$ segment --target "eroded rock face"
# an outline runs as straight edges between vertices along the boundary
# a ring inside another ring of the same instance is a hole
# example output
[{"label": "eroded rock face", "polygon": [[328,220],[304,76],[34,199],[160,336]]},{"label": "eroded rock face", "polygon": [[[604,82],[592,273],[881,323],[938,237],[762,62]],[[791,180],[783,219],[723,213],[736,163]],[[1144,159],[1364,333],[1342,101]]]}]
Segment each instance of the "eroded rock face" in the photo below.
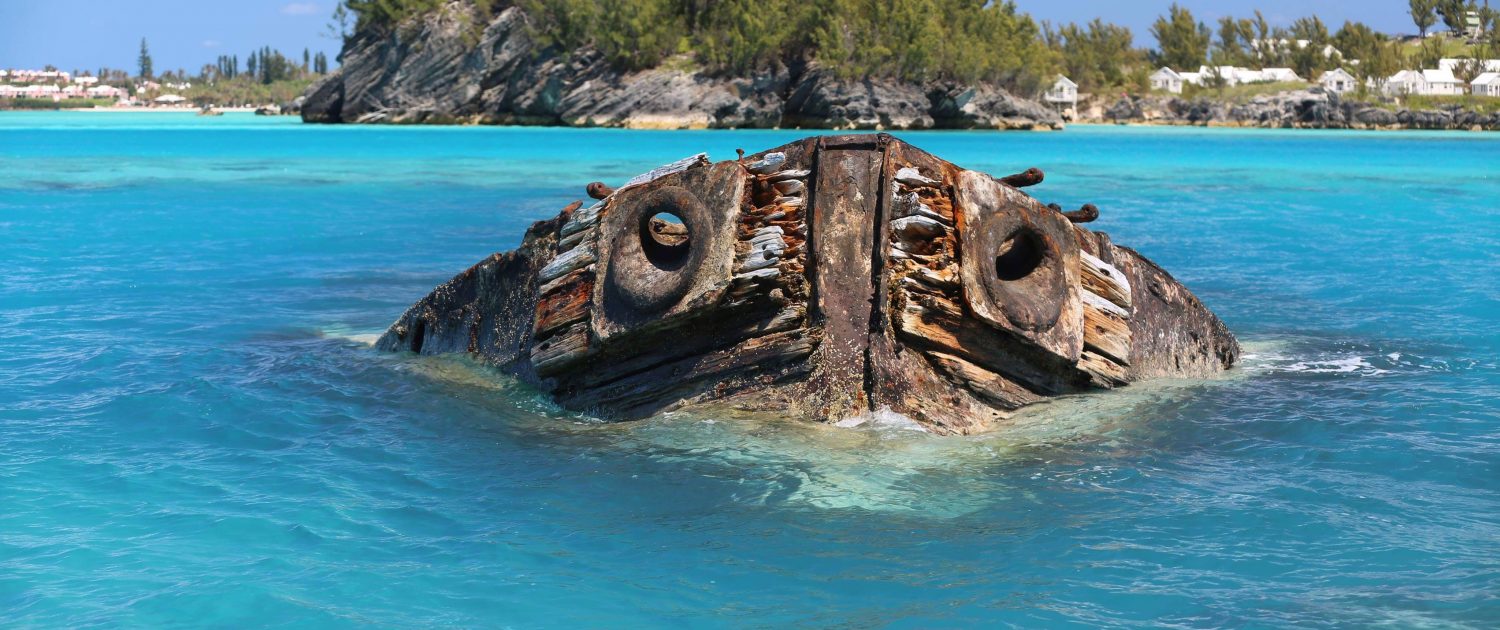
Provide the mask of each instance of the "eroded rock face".
[{"label": "eroded rock face", "polygon": [[1258,96],[1243,104],[1228,104],[1201,97],[1194,99],[1159,96],[1121,98],[1101,113],[1104,121],[1208,126],[1213,125],[1272,128],[1360,129],[1373,129],[1500,130],[1500,113],[1483,114],[1458,108],[1445,111],[1421,111],[1384,109],[1364,102],[1346,99],[1317,87],[1308,89]]},{"label": "eroded rock face", "polygon": [[[1014,97],[996,86],[936,87],[890,80],[843,80],[813,67],[790,69],[781,67],[746,77],[715,76],[672,61],[657,68],[625,74],[612,69],[598,53],[587,48],[566,53],[537,46],[528,35],[526,14],[518,7],[508,7],[477,32],[473,24],[479,19],[469,3],[451,3],[432,13],[408,21],[390,33],[359,33],[344,50],[342,67],[309,90],[301,113],[307,122],[465,123],[667,128],[752,128],[797,127],[852,129],[989,128],[1061,128],[1062,120],[1048,108]],[[954,90],[970,94],[959,107],[950,107]]]},{"label": "eroded rock face", "polygon": [[576,203],[551,220],[533,225],[517,250],[489,257],[409,308],[376,344],[382,350],[468,354],[550,392],[561,406],[627,420],[687,406],[715,404],[830,422],[886,407],[908,416],[936,432],[965,434],[1003,426],[1014,411],[1048,397],[1120,386],[1146,378],[1211,376],[1234,365],[1240,349],[1225,325],[1187,289],[1145,257],[1071,222],[1089,220],[1096,212],[1061,213],[1017,189],[1041,181],[1039,170],[1001,179],[953,165],[884,134],[813,137],[740,160],[711,163],[702,154],[658,169],[613,190],[593,187],[604,199],[588,207]]}]

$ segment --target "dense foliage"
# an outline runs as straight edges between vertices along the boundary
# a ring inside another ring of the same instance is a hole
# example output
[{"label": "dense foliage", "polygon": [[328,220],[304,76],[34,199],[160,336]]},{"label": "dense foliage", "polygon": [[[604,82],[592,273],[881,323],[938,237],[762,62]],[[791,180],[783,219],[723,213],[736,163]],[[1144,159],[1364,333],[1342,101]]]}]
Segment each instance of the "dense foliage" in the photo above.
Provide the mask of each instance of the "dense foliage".
[{"label": "dense foliage", "polygon": [[1098,18],[1083,27],[1070,23],[1055,29],[1048,25],[1044,29],[1044,37],[1050,47],[1060,58],[1063,73],[1077,83],[1081,89],[1092,91],[1113,88],[1140,88],[1148,84],[1149,62],[1146,51],[1134,48],[1131,31],[1125,27],[1106,23]]},{"label": "dense foliage", "polygon": [[[947,0],[517,0],[533,20],[533,34],[541,43],[570,51],[589,44],[617,67],[628,70],[654,67],[675,54],[690,52],[711,71],[741,73],[810,59],[845,78],[877,76],[916,80],[988,80],[1035,85],[1057,69],[1056,57],[1043,42],[1038,25],[1009,1]],[[439,7],[440,0],[347,0],[340,9],[354,16],[356,30],[393,28],[403,18]],[[494,2],[480,0],[477,7],[487,15],[497,8]]]},{"label": "dense foliage", "polygon": [[[1158,46],[1151,50],[1136,48],[1131,30],[1096,19],[1086,24],[1039,25],[1009,0],[465,0],[477,13],[476,28],[512,3],[525,9],[531,21],[531,35],[540,43],[566,53],[589,46],[621,70],[638,70],[670,63],[726,74],[741,74],[810,61],[845,78],[884,77],[911,80],[989,80],[1033,91],[1060,72],[1089,92],[1146,89],[1146,77],[1157,65],[1195,72],[1200,66],[1289,67],[1306,80],[1315,80],[1323,71],[1343,67],[1361,80],[1379,81],[1405,67],[1431,67],[1440,56],[1455,56],[1445,38],[1407,46],[1354,21],[1334,33],[1317,15],[1300,18],[1284,26],[1272,26],[1258,10],[1250,17],[1222,16],[1214,26],[1199,21],[1188,9],[1174,3],[1149,29]],[[409,18],[439,9],[451,0],[344,0],[335,10],[333,30],[339,33],[388,32]],[[1441,18],[1452,28],[1462,10],[1476,10],[1491,40],[1498,12],[1471,0],[1409,0],[1413,21],[1424,33]]]}]

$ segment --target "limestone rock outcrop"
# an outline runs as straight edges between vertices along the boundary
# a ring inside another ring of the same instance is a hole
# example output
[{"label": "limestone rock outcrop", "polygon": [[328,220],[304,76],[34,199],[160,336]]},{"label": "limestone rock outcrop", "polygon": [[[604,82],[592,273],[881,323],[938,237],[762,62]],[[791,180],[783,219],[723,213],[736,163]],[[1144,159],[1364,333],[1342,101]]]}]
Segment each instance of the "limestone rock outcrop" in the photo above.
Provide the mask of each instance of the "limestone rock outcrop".
[{"label": "limestone rock outcrop", "polygon": [[672,58],[658,67],[634,72],[619,72],[593,49],[562,51],[537,45],[528,33],[528,17],[520,7],[506,8],[478,30],[473,9],[468,3],[450,3],[431,13],[411,19],[389,32],[357,32],[343,51],[342,67],[309,89],[301,109],[304,121],[327,123],[454,123],[667,128],[757,128],[790,127],[851,129],[996,128],[1061,128],[1061,118],[1049,109],[988,84],[962,86],[918,84],[885,79],[843,80],[811,63],[792,68],[781,66],[746,76],[720,76],[698,69],[688,56]]}]

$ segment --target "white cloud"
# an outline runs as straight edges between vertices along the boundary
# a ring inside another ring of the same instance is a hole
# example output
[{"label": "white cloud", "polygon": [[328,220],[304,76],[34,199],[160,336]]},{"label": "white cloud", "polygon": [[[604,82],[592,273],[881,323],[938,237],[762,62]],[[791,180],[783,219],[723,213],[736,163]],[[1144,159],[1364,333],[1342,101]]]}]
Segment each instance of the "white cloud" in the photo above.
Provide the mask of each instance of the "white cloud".
[{"label": "white cloud", "polygon": [[318,6],[312,3],[296,2],[284,5],[281,9],[281,13],[287,15],[301,16],[306,15],[312,15],[318,13]]},{"label": "white cloud", "polygon": [[205,48],[217,48],[222,44],[217,40],[208,39],[210,40],[203,40],[200,45]]}]

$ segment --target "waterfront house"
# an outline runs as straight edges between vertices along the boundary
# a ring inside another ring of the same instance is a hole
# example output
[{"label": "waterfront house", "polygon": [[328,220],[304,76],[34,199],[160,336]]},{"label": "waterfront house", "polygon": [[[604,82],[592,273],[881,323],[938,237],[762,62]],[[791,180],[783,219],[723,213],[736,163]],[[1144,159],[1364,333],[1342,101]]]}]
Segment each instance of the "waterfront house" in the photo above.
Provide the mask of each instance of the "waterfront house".
[{"label": "waterfront house", "polygon": [[1471,85],[1471,93],[1478,96],[1500,97],[1500,72],[1486,72],[1475,78]]},{"label": "waterfront house", "polygon": [[187,100],[182,96],[174,94],[167,94],[156,97],[153,101],[158,104],[173,105],[179,104]]},{"label": "waterfront house", "polygon": [[1050,103],[1054,103],[1070,107],[1076,106],[1078,95],[1078,85],[1065,76],[1059,75],[1055,83],[1044,93],[1044,100]]},{"label": "waterfront house", "polygon": [[1337,94],[1344,94],[1353,91],[1358,84],[1356,78],[1341,68],[1337,68],[1323,73],[1317,81],[1323,88],[1329,92]]},{"label": "waterfront house", "polygon": [[1422,74],[1415,70],[1403,70],[1389,77],[1386,83],[1385,90],[1388,94],[1394,95],[1417,94],[1426,93]]},{"label": "waterfront house", "polygon": [[1464,91],[1464,83],[1456,78],[1451,71],[1439,69],[1423,69],[1421,72],[1424,90],[1415,93],[1430,95],[1462,95]]},{"label": "waterfront house", "polygon": [[1163,67],[1149,77],[1151,88],[1154,90],[1163,90],[1175,94],[1181,94],[1183,89],[1183,76],[1175,71],[1168,67]]}]

